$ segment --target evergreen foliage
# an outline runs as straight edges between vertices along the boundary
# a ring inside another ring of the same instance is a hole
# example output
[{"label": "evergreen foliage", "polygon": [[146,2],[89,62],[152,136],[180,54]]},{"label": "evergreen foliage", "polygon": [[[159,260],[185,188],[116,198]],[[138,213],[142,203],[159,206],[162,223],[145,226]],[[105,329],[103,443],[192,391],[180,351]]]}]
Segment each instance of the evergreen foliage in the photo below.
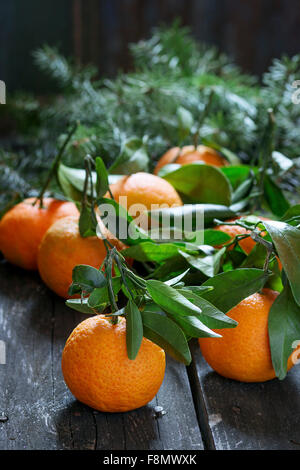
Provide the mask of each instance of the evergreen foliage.
[{"label": "evergreen foliage", "polygon": [[[226,148],[239,155],[243,162],[256,162],[260,157],[262,142],[268,122],[268,108],[273,108],[276,121],[273,145],[274,149],[290,158],[295,159],[300,156],[300,105],[292,104],[293,82],[300,76],[300,57],[276,59],[261,81],[254,77],[245,74],[224,55],[215,48],[195,42],[187,29],[175,24],[170,28],[157,28],[150,39],[130,46],[134,62],[133,72],[127,74],[121,73],[113,80],[97,80],[97,71],[91,67],[80,68],[71,61],[60,55],[56,49],[45,46],[34,53],[34,59],[38,67],[58,84],[59,93],[38,104],[36,97],[18,95],[0,110],[3,119],[13,123],[17,136],[3,144],[0,161],[1,208],[19,193],[20,181],[26,180],[28,184],[21,184],[23,195],[33,188],[38,189],[70,125],[79,120],[81,124],[68,147],[63,161],[68,165],[82,169],[84,156],[88,153],[94,156],[100,155],[108,166],[118,157],[125,142],[135,136],[147,143],[147,148],[153,164],[171,146],[194,143],[194,134],[199,135],[199,142],[208,142],[219,148]],[[284,188],[292,191],[296,183],[297,167],[282,182]]]}]

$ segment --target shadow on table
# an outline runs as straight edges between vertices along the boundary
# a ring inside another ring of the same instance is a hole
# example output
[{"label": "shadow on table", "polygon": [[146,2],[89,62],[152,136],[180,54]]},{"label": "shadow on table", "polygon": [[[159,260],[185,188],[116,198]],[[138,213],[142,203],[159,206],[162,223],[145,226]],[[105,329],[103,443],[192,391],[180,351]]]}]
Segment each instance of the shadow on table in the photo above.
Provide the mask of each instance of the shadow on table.
[{"label": "shadow on table", "polygon": [[133,450],[142,449],[144,450],[158,448],[155,442],[159,439],[157,426],[154,416],[154,410],[149,405],[133,411],[125,413],[102,413],[94,410],[86,406],[75,400],[67,403],[67,406],[59,411],[56,420],[56,426],[58,438],[58,448],[66,449],[89,450]]}]

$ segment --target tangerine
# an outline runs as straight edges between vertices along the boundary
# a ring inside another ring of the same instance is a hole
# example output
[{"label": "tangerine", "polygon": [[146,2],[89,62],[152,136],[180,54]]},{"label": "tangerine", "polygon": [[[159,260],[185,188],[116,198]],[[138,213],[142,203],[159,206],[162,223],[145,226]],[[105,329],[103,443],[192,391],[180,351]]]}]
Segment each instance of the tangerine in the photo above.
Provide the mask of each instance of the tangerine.
[{"label": "tangerine", "polygon": [[37,261],[38,249],[44,235],[50,226],[59,219],[71,215],[78,215],[78,211],[74,203],[61,201],[50,198],[43,198],[43,206],[41,209],[39,199],[35,204],[36,198],[29,198],[16,205],[5,214],[0,223],[0,250],[8,261],[25,269],[29,270],[33,270],[37,269]]},{"label": "tangerine", "polygon": [[217,151],[209,147],[202,145],[200,145],[197,147],[190,145],[182,148],[174,147],[170,149],[162,156],[158,162],[154,172],[157,175],[160,169],[166,165],[174,163],[182,165],[190,164],[196,162],[203,162],[204,164],[211,165],[217,167],[227,166],[227,160],[220,155]]},{"label": "tangerine", "polygon": [[152,400],[157,393],[163,381],[165,370],[165,353],[161,348],[146,338],[142,340],[141,347],[135,360],[130,360],[127,355],[126,340],[126,322],[124,318],[120,318],[117,324],[113,324],[105,316],[99,315],[87,319],[78,325],[67,340],[62,357],[62,369],[65,382],[74,396],[83,403],[97,410],[105,412],[123,412],[142,407]]}]

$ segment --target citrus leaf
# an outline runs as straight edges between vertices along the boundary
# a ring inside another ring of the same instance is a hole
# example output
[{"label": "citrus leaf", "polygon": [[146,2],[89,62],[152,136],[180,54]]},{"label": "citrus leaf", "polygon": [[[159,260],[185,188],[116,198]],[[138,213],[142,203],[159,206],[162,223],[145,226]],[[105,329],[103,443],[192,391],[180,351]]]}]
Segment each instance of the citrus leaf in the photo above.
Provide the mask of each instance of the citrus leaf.
[{"label": "citrus leaf", "polygon": [[103,223],[112,234],[129,246],[136,245],[142,242],[151,241],[151,239],[145,231],[136,225],[133,218],[128,213],[125,208],[112,199],[104,198],[100,198],[97,202],[99,212]]},{"label": "citrus leaf", "polygon": [[209,329],[200,319],[199,316],[188,316],[182,315],[174,317],[174,321],[180,325],[186,335],[190,336],[192,338],[201,338],[205,337],[218,338],[222,336]]},{"label": "citrus leaf", "polygon": [[275,182],[269,175],[266,175],[264,181],[264,196],[268,205],[271,210],[276,216],[281,217],[285,214],[290,207],[290,205],[279,186]]},{"label": "citrus leaf", "polygon": [[102,158],[98,157],[97,157],[95,161],[96,171],[97,177],[96,186],[96,190],[97,198],[104,196],[107,192],[109,188],[109,183],[107,170]]},{"label": "citrus leaf", "polygon": [[[91,308],[95,308],[105,303],[109,303],[110,301],[107,285],[104,286],[99,288],[95,288],[90,295],[88,300],[88,304]],[[112,278],[112,285],[115,296],[120,291],[122,283],[121,281],[121,277],[119,276],[117,277]]]},{"label": "citrus leaf", "polygon": [[84,298],[86,299],[70,299],[66,301],[66,305],[76,311],[86,314],[95,315],[95,313],[92,308],[88,306],[88,299]]},{"label": "citrus leaf", "polygon": [[300,274],[300,230],[284,222],[271,221],[265,222],[264,220],[263,224],[271,237],[277,251],[284,270],[289,280],[293,294],[298,305],[300,305],[300,290],[299,286]]},{"label": "citrus leaf", "polygon": [[217,230],[210,229],[206,229],[205,231],[204,229],[204,244],[206,245],[217,246],[222,245],[226,243],[231,240],[231,238],[227,233]]},{"label": "citrus leaf", "polygon": [[164,177],[183,197],[185,203],[205,203],[225,205],[228,206],[231,202],[231,186],[228,179],[226,177],[218,168],[208,165],[195,163],[191,164],[185,165],[174,171],[165,175]]},{"label": "citrus leaf", "polygon": [[221,167],[221,169],[222,173],[228,178],[234,191],[249,178],[250,170],[251,172],[251,168],[250,166],[242,165],[235,166],[229,165],[231,166],[227,166]]},{"label": "citrus leaf", "polygon": [[222,259],[223,256],[226,251],[226,248],[222,248],[211,255],[205,256],[195,256],[185,252],[181,250],[178,251],[184,258],[189,264],[191,266],[196,269],[200,271],[208,277],[213,277],[219,272]]},{"label": "citrus leaf", "polygon": [[[80,169],[68,167],[60,163],[57,174],[58,181],[65,195],[74,201],[81,202],[85,179],[86,177],[86,172],[84,169]],[[123,177],[123,175],[108,175],[108,183],[113,184]],[[93,184],[94,193],[96,193],[97,187],[97,172],[91,172]],[[90,184],[87,190],[87,195],[90,196],[91,194]],[[98,166],[98,171],[102,170]],[[101,173],[103,178],[103,170]],[[104,181],[103,179],[102,183],[102,185]]]},{"label": "citrus leaf", "polygon": [[[289,208],[281,219],[281,220],[287,222],[285,223],[290,223],[293,225],[297,225],[299,224],[300,216],[300,203]],[[295,224],[294,221],[294,220],[296,220]]]},{"label": "citrus leaf", "polygon": [[241,183],[238,187],[234,192],[232,196],[232,205],[236,205],[238,203],[245,200],[249,195],[250,192],[253,187],[255,179],[253,172],[250,172],[249,177],[248,179]]},{"label": "citrus leaf", "polygon": [[104,275],[97,269],[87,265],[78,265],[73,269],[72,276],[73,284],[78,285],[83,291],[90,292],[95,288],[103,287],[106,283],[106,279]]},{"label": "citrus leaf", "polygon": [[182,226],[182,220],[191,222],[191,227],[188,228],[193,231],[205,228],[202,225],[206,226],[210,225],[216,219],[224,220],[236,216],[236,213],[227,206],[216,204],[185,204],[184,206],[154,210],[149,212],[150,217],[155,221],[162,222],[166,220],[170,220],[170,227],[176,227],[176,223],[179,220]]},{"label": "citrus leaf", "polygon": [[205,138],[203,140],[202,138],[203,145],[204,144],[218,151],[224,155],[230,164],[231,166],[240,164],[240,159],[235,153],[228,149],[220,145]]},{"label": "citrus leaf", "polygon": [[201,313],[201,309],[200,309],[194,305],[183,296],[175,289],[171,287],[160,281],[154,280],[146,281],[147,290],[154,302],[159,305],[162,309],[171,314],[177,316],[198,314]]},{"label": "citrus leaf", "polygon": [[[74,201],[81,202],[85,176],[85,170],[77,170],[73,169],[69,168],[62,164],[60,164],[57,173],[57,178],[60,186],[65,196],[69,198]],[[77,175],[79,171],[82,179],[82,185],[79,191],[74,182],[76,181],[76,177],[73,176],[72,171],[74,171]]]},{"label": "citrus leaf", "polygon": [[199,292],[200,296],[188,289],[183,288],[178,291],[189,300],[196,305],[202,310],[200,317],[201,321],[208,327],[212,329],[233,328],[237,326],[237,322],[226,315],[216,307],[208,301],[200,297],[205,292]]},{"label": "citrus leaf", "polygon": [[218,308],[223,312],[226,313],[243,300],[263,288],[263,287],[269,275],[262,270],[249,268],[247,269],[238,269],[219,274],[203,283],[203,286],[211,286],[215,289],[204,294],[203,297]]},{"label": "citrus leaf", "polygon": [[273,365],[276,375],[280,380],[284,379],[287,373],[287,365],[288,359],[293,350],[293,343],[300,340],[300,307],[296,303],[290,288],[289,283],[287,283],[283,290],[274,302],[270,310],[268,324],[270,344],[272,360]]},{"label": "citrus leaf", "polygon": [[165,284],[169,285],[170,286],[174,286],[180,282],[187,274],[189,271],[189,269],[188,269],[179,275],[165,282]]},{"label": "citrus leaf", "polygon": [[134,360],[138,353],[142,342],[143,336],[143,326],[141,314],[136,304],[131,300],[129,300],[125,309],[126,317],[126,335],[127,355],[130,360]]},{"label": "citrus leaf", "polygon": [[147,311],[147,306],[145,310],[141,313],[143,322],[144,336],[158,345],[166,351],[173,358],[187,365],[189,365],[191,361],[191,356],[188,344],[185,336],[181,328],[173,321],[167,317],[151,311]]},{"label": "citrus leaf", "polygon": [[79,221],[79,228],[80,236],[84,238],[94,236],[96,236],[97,221],[95,215],[94,211],[89,207],[84,205],[81,209]]},{"label": "citrus leaf", "polygon": [[183,288],[184,290],[188,290],[192,292],[193,292],[199,296],[201,296],[206,292],[213,290],[213,287],[211,286],[206,286],[200,285],[202,286],[184,286]]},{"label": "citrus leaf", "polygon": [[166,243],[162,244],[157,244],[150,242],[144,242],[126,249],[121,252],[124,257],[132,258],[140,262],[144,262],[151,261],[159,263],[174,256],[178,253],[178,247],[174,244],[170,244]]}]

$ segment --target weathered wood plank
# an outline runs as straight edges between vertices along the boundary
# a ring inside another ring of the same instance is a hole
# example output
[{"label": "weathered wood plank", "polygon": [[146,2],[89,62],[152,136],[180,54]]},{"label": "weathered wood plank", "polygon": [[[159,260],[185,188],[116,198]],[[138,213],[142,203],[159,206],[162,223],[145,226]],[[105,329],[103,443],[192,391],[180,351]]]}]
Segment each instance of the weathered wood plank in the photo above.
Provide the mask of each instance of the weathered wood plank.
[{"label": "weathered wood plank", "polygon": [[[7,416],[9,420],[0,423],[0,449],[109,449],[113,450],[158,449],[202,449],[203,447],[185,367],[169,361],[164,383],[156,398],[147,406],[129,413],[111,415],[94,411],[76,401],[69,392],[63,381],[60,365],[62,349],[68,336],[73,329],[84,317],[65,307],[64,302],[50,293],[40,280],[37,274],[30,274],[2,262],[0,266],[0,339],[7,343],[7,365],[0,365],[0,417]],[[162,406],[167,413],[158,419],[153,408],[157,405]]]},{"label": "weathered wood plank", "polygon": [[300,441],[300,404],[299,400],[300,384],[300,367],[295,366],[284,381],[275,380],[261,384],[245,384],[226,379],[213,372],[201,355],[199,346],[195,343],[193,352],[198,374],[196,378],[198,384],[204,395],[204,399],[210,423],[211,432],[217,449],[268,450],[282,450],[299,449]]}]

